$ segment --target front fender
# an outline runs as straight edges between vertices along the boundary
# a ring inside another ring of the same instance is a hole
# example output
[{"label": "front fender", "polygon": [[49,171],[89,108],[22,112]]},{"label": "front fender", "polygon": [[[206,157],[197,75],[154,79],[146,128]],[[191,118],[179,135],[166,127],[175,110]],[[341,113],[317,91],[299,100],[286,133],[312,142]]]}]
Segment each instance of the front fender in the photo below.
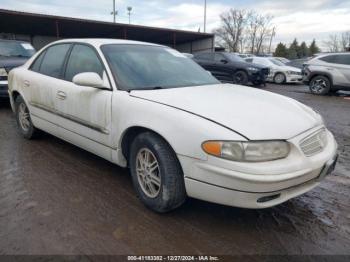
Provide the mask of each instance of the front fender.
[{"label": "front fender", "polygon": [[126,130],[134,126],[147,128],[161,135],[170,145],[177,154],[194,158],[206,160],[207,156],[201,148],[201,144],[205,141],[210,140],[246,140],[246,139],[229,129],[219,125],[211,121],[185,111],[162,104],[130,96],[127,92],[119,91],[114,93],[113,97],[112,116],[112,121],[115,125],[115,129],[113,132],[113,140],[117,142],[113,147],[121,148],[121,141]]}]

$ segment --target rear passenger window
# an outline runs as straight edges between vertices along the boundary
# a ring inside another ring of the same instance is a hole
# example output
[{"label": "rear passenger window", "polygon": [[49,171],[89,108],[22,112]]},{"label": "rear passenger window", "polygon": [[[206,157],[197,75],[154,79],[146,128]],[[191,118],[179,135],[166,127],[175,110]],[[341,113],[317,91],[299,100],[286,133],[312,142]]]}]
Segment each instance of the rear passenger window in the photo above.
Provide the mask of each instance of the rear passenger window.
[{"label": "rear passenger window", "polygon": [[344,55],[340,55],[336,56],[336,58],[335,63],[340,64],[346,65],[350,65],[350,55],[346,55],[348,54]]},{"label": "rear passenger window", "polygon": [[73,78],[76,74],[87,72],[95,72],[102,77],[104,69],[103,66],[96,53],[91,47],[84,45],[77,44],[73,47],[67,66],[65,75],[65,79],[71,82]]},{"label": "rear passenger window", "polygon": [[45,75],[57,78],[61,77],[61,73],[65,58],[68,51],[71,45],[69,44],[59,44],[48,48],[41,64],[40,69],[40,73],[44,74]]},{"label": "rear passenger window", "polygon": [[40,70],[40,67],[46,52],[45,51],[43,52],[39,55],[31,66],[31,70],[37,72],[41,71]]}]

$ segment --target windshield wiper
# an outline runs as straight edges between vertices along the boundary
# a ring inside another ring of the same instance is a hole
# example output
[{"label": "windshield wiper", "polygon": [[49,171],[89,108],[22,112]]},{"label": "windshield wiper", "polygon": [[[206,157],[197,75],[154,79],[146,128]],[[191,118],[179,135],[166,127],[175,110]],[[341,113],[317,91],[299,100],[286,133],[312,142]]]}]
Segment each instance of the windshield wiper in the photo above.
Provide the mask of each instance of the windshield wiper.
[{"label": "windshield wiper", "polygon": [[137,88],[129,89],[129,93],[131,91],[137,91],[150,90],[154,90],[165,89],[164,87],[160,86],[155,86],[151,87]]}]

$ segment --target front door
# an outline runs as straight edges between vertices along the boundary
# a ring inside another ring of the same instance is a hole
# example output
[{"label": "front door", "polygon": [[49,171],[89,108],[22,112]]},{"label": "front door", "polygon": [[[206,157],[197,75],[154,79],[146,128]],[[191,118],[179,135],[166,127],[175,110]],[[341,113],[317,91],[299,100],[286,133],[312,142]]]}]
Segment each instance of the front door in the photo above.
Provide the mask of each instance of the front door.
[{"label": "front door", "polygon": [[[56,100],[55,105],[58,115],[58,124],[60,128],[61,136],[67,140],[76,144],[92,152],[105,158],[110,159],[111,155],[111,121],[111,108],[112,90],[106,74],[105,69],[96,51],[93,47],[82,44],[75,44],[66,63],[66,67],[64,71],[64,83],[56,89]],[[101,76],[105,83],[105,87],[110,90],[104,90],[87,86],[78,86],[72,82],[74,76],[84,72],[94,72]]]}]

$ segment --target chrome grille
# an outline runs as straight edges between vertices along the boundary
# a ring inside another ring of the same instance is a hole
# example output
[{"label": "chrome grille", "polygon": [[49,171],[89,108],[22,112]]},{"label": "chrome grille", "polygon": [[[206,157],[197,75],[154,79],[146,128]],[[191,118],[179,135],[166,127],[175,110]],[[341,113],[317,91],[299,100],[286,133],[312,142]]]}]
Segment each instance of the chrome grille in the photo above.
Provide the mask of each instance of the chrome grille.
[{"label": "chrome grille", "polygon": [[325,129],[322,129],[312,134],[304,139],[300,142],[300,146],[305,155],[309,157],[314,155],[323,151],[327,144],[327,134]]}]

